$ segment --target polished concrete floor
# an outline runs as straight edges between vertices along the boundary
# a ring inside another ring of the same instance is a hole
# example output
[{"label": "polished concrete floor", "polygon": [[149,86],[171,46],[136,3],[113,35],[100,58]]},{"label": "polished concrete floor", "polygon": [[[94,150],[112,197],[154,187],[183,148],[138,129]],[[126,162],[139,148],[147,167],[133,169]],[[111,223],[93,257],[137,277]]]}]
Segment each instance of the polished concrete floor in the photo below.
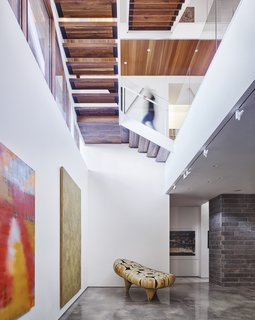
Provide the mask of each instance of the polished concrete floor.
[{"label": "polished concrete floor", "polygon": [[255,320],[255,288],[223,288],[210,284],[206,281],[201,281],[195,278],[177,278],[174,287],[162,289],[158,290],[157,297],[151,302],[147,302],[145,292],[142,288],[131,287],[129,296],[126,296],[124,288],[88,288],[84,293],[68,311],[63,316],[60,320],[163,320],[177,320],[181,319],[190,320],[207,320],[211,319],[234,320]]}]

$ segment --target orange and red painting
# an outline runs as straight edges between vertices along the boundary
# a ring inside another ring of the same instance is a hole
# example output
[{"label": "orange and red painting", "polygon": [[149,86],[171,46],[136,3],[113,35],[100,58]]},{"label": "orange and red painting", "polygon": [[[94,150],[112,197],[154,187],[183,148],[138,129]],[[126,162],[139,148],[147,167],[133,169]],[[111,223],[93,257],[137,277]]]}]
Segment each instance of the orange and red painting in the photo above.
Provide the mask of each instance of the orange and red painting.
[{"label": "orange and red painting", "polygon": [[31,309],[34,304],[34,243],[35,221],[35,196],[34,192],[35,178],[35,172],[13,153],[2,144],[0,144],[0,320],[12,320],[17,318]]}]

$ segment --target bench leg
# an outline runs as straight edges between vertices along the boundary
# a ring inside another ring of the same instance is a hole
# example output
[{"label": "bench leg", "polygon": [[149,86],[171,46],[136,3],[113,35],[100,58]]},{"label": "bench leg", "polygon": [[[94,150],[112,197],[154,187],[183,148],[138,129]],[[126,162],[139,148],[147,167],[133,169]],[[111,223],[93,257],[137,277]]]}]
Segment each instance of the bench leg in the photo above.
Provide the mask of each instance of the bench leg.
[{"label": "bench leg", "polygon": [[132,284],[132,283],[125,279],[124,279],[126,291],[126,293],[128,293],[130,288]]},{"label": "bench leg", "polygon": [[154,289],[146,289],[147,300],[150,301],[152,300],[156,292],[156,290]]}]

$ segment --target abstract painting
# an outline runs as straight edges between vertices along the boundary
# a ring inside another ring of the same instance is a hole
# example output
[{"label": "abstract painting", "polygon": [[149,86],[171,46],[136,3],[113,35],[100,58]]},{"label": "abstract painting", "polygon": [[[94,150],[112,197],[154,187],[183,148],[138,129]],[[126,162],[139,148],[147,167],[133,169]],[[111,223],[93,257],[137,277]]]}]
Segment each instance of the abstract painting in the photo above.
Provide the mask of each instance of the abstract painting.
[{"label": "abstract painting", "polygon": [[195,256],[195,231],[170,231],[170,255],[173,256]]},{"label": "abstract painting", "polygon": [[29,311],[34,305],[34,249],[35,227],[35,175],[34,171],[12,152],[0,143],[0,320],[11,320],[16,319],[23,314]]},{"label": "abstract painting", "polygon": [[77,185],[63,167],[61,167],[60,174],[60,306],[62,307],[81,289],[81,191]]}]

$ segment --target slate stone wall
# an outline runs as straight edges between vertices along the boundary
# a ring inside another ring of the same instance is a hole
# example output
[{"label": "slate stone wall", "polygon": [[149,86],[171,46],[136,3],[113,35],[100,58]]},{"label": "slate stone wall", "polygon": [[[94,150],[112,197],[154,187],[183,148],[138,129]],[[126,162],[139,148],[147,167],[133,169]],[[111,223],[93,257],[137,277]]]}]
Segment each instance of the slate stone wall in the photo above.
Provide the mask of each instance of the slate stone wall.
[{"label": "slate stone wall", "polygon": [[210,218],[209,227],[209,281],[224,287],[239,286],[255,286],[255,195],[246,195],[224,194],[210,200],[209,205]]}]

